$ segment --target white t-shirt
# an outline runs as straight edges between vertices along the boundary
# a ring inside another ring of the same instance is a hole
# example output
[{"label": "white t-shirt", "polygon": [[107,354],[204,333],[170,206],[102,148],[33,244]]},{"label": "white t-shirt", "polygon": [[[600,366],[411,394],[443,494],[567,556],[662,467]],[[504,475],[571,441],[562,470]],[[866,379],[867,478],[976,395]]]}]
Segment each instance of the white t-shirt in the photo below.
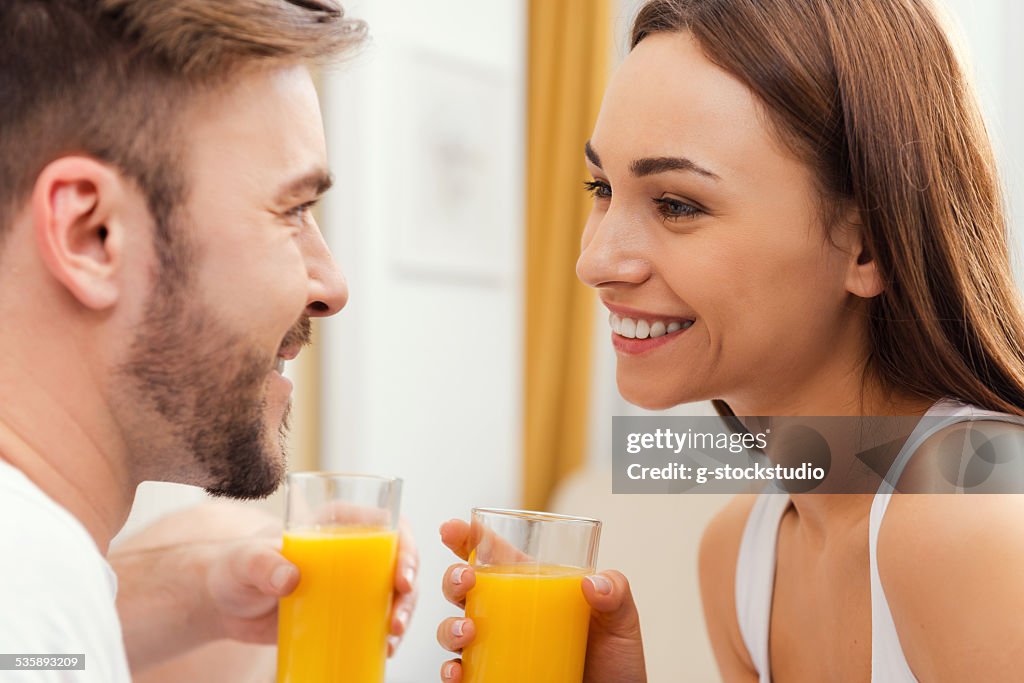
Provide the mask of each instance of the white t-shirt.
[{"label": "white t-shirt", "polygon": [[112,569],[82,524],[66,510],[52,500],[19,470],[0,460],[0,654],[85,654],[85,670],[41,671],[0,671],[0,681],[15,683],[127,683],[131,682],[120,624],[115,605],[117,579]]}]

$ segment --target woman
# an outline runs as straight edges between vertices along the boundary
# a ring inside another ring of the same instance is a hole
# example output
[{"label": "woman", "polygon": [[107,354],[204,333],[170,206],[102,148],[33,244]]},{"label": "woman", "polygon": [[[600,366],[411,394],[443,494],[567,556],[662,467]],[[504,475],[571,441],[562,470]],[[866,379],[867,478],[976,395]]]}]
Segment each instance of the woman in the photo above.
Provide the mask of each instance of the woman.
[{"label": "woman", "polygon": [[[652,409],[712,398],[721,412],[739,415],[930,415],[941,424],[911,437],[900,452],[899,467],[932,448],[935,438],[966,420],[1024,415],[1024,322],[1010,271],[1006,232],[989,141],[961,67],[931,7],[923,0],[652,0],[637,15],[630,53],[610,84],[586,154],[595,201],[577,270],[582,280],[598,289],[611,314],[619,390],[630,401]],[[1024,588],[1024,507],[1019,496],[893,496],[891,488],[876,495],[767,495],[737,498],[707,528],[699,557],[706,622],[724,681],[1019,681],[1024,657]],[[588,683],[645,681],[638,627],[624,578],[610,573],[583,588],[595,611],[586,674]],[[439,640],[454,651],[472,641],[472,623],[457,619],[441,625]],[[445,576],[444,593],[457,604],[472,585],[472,571],[457,565]],[[465,525],[449,522],[442,530],[445,542],[459,552]],[[444,680],[460,681],[460,666],[448,663]]]}]

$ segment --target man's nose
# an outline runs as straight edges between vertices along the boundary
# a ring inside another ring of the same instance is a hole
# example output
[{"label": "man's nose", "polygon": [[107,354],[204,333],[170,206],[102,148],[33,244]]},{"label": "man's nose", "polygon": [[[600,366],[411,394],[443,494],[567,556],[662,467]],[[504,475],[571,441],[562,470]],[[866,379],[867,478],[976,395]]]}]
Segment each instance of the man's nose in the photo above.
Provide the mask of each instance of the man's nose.
[{"label": "man's nose", "polygon": [[345,278],[333,257],[319,229],[306,231],[305,255],[310,286],[306,312],[311,317],[327,317],[338,313],[348,301],[348,287]]}]

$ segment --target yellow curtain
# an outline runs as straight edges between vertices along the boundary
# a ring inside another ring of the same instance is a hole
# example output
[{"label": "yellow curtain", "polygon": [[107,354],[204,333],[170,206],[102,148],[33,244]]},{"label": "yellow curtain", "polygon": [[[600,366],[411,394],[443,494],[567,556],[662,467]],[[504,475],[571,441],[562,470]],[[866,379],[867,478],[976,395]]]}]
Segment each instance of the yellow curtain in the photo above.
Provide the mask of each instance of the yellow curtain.
[{"label": "yellow curtain", "polygon": [[610,0],[529,0],[529,20],[527,206],[525,437],[524,505],[531,509],[544,509],[557,483],[581,464],[585,457],[594,295],[575,278],[575,267],[583,227],[591,206],[581,186],[587,175],[582,152],[597,115],[609,68],[612,24]]},{"label": "yellow curtain", "polygon": [[290,419],[291,427],[289,434],[289,466],[292,471],[315,470],[320,469],[321,403],[322,395],[321,376],[322,336],[320,332],[320,321],[314,320],[312,324],[312,345],[305,348],[293,363],[293,373],[296,383]]}]

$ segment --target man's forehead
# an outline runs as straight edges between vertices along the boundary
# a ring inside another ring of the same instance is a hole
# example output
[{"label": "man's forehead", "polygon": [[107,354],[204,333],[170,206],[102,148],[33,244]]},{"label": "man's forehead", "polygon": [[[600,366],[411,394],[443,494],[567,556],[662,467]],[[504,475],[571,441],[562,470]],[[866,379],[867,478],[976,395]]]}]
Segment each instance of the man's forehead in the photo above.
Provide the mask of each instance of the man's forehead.
[{"label": "man's forehead", "polygon": [[281,69],[245,72],[240,81],[220,90],[198,95],[199,99],[184,117],[184,135],[192,172],[217,181],[216,175],[238,175],[251,178],[262,185],[263,192],[281,193],[295,189],[315,188],[329,185],[323,127],[316,91],[308,71],[300,66]]}]

